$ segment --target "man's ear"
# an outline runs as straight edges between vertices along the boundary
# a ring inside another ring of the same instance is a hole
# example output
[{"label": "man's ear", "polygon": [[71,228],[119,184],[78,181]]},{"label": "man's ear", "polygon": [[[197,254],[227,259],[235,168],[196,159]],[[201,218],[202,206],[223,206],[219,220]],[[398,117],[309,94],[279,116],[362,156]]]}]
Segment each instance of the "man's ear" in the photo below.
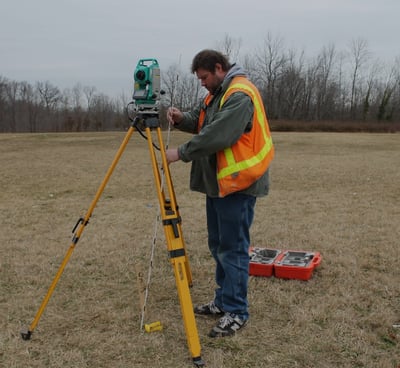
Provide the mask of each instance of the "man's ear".
[{"label": "man's ear", "polygon": [[220,63],[216,63],[215,66],[215,73],[218,73],[223,71],[222,66]]}]

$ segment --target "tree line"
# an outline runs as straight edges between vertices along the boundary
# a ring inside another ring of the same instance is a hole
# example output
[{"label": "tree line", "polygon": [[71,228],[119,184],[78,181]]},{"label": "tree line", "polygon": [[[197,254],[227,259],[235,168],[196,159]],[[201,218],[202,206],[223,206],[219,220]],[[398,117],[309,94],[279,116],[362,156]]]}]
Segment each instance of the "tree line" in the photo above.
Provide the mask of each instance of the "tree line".
[{"label": "tree line", "polygon": [[97,92],[96,88],[77,84],[71,89],[62,90],[48,81],[32,84],[25,81],[20,82],[0,77],[0,132],[38,132],[83,131],[99,131],[117,129],[121,128],[125,122],[122,115],[124,100],[123,96],[119,99],[113,99],[102,93]]},{"label": "tree line", "polygon": [[[346,121],[360,126],[370,124],[377,126],[393,122],[397,127],[400,120],[400,56],[389,66],[372,57],[367,41],[359,38],[352,40],[346,50],[340,51],[333,45],[324,46],[319,54],[313,57],[307,57],[304,51],[286,48],[283,39],[268,34],[260,46],[252,53],[241,54],[241,41],[227,36],[215,47],[245,68],[251,79],[259,89],[266,107],[268,116],[271,121],[297,122],[297,127],[314,121],[316,127],[324,122],[335,124]],[[22,132],[97,131],[123,129],[129,125],[126,108],[130,98],[122,95],[116,99],[99,92],[95,87],[76,85],[71,89],[62,90],[48,81],[31,84],[25,81],[14,81],[0,76],[0,132]],[[162,88],[166,92],[161,101],[161,121],[163,126],[167,125],[163,112],[169,106],[173,105],[185,111],[197,106],[205,93],[197,79],[187,70],[182,70],[181,65],[175,64],[162,71]]]}]

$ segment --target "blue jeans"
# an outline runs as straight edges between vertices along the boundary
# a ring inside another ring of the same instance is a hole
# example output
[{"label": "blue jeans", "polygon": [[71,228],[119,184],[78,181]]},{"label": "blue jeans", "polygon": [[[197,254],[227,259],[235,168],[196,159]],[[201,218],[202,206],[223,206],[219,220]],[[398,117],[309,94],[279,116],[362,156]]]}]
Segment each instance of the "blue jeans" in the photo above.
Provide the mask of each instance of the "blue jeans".
[{"label": "blue jeans", "polygon": [[250,228],[253,220],[256,197],[239,193],[235,193],[222,198],[212,198],[207,196],[206,201],[206,208],[208,232],[208,243],[210,251],[216,262],[216,267],[215,278],[217,286],[215,293],[215,304],[224,311],[237,314],[240,318],[245,320],[249,319],[247,294],[249,271],[249,262]]}]

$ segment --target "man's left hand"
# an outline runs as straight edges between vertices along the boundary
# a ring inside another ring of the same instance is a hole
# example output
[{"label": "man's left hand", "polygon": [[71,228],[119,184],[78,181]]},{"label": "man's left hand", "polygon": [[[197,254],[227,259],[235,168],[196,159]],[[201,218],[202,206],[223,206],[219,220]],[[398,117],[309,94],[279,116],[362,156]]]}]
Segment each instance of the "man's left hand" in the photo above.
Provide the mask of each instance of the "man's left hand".
[{"label": "man's left hand", "polygon": [[176,148],[171,148],[166,150],[166,154],[167,162],[170,163],[178,161],[180,159],[179,156],[178,149]]}]

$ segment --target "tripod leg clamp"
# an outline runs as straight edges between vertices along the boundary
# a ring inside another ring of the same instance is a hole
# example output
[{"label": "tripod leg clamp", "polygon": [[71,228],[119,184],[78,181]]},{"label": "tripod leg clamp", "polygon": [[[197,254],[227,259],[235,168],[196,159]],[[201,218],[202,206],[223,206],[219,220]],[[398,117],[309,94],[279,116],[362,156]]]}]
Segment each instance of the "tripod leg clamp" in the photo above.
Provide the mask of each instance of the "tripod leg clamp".
[{"label": "tripod leg clamp", "polygon": [[169,254],[170,258],[175,258],[185,256],[185,249],[183,248],[179,248],[181,249],[177,249],[169,251]]},{"label": "tripod leg clamp", "polygon": [[176,217],[178,218],[168,219],[163,220],[163,226],[172,225],[173,229],[173,231],[175,238],[179,238],[179,232],[177,224],[181,223],[181,219],[180,217]]},{"label": "tripod leg clamp", "polygon": [[73,235],[72,242],[75,244],[77,244],[79,240],[79,238],[75,233],[76,230],[80,223],[81,224],[82,222],[83,226],[85,226],[89,223],[88,219],[86,222],[85,220],[82,216],[81,218],[79,218],[72,231]]}]

